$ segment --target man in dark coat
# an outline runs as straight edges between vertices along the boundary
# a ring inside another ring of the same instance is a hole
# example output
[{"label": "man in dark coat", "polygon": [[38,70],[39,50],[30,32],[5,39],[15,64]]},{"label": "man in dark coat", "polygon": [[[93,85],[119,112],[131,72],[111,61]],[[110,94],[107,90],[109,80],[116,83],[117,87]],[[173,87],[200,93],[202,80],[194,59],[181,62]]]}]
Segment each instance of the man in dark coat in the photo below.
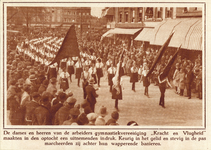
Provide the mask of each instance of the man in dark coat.
[{"label": "man in dark coat", "polygon": [[27,125],[32,125],[32,115],[35,109],[39,106],[40,106],[39,101],[40,101],[40,97],[39,93],[35,92],[32,94],[32,100],[26,103],[25,110],[25,120]]},{"label": "man in dark coat", "polygon": [[62,125],[64,121],[68,120],[69,118],[69,114],[70,108],[71,110],[74,106],[76,102],[76,99],[72,97],[69,97],[66,101],[64,106],[59,109],[56,113],[55,116],[54,125]]},{"label": "man in dark coat", "polygon": [[42,97],[40,101],[41,105],[34,109],[36,110],[33,111],[32,118],[32,124],[35,125],[51,125],[51,115],[49,109],[48,110],[47,105],[49,102],[49,97],[47,96],[42,96]]},{"label": "man in dark coat", "polygon": [[96,103],[96,99],[98,96],[98,94],[96,94],[96,89],[92,86],[94,86],[94,82],[95,82],[93,78],[89,81],[89,85],[85,87],[87,88],[85,88],[87,95],[87,102],[89,103],[92,110],[94,112],[95,105]]},{"label": "man in dark coat", "polygon": [[53,101],[53,105],[51,107],[50,111],[52,119],[52,124],[54,121],[54,117],[57,111],[62,107],[64,102],[66,99],[67,95],[65,93],[61,92],[61,94],[60,92],[58,96],[55,100],[51,100]]},{"label": "man in dark coat", "polygon": [[186,82],[187,93],[188,99],[191,99],[191,85],[193,81],[194,77],[194,75],[190,67],[191,66],[187,66]]}]

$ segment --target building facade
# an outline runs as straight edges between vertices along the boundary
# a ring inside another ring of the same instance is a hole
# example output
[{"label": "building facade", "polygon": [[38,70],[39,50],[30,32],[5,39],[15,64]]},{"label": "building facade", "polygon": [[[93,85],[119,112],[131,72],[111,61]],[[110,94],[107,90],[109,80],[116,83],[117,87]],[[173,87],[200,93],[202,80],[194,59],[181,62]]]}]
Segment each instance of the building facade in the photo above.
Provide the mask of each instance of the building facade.
[{"label": "building facade", "polygon": [[160,22],[163,20],[168,19],[174,19],[180,17],[188,17],[192,16],[197,17],[201,17],[202,15],[202,8],[194,7],[179,7],[181,8],[173,7],[107,7],[103,9],[102,16],[103,17],[107,18],[107,28],[133,28],[150,27],[154,27]]},{"label": "building facade", "polygon": [[69,25],[74,24],[79,28],[81,28],[81,25],[83,30],[86,30],[90,28],[91,7],[8,7],[7,10],[8,14],[7,15],[9,18],[8,24],[20,24],[29,26],[47,26],[51,27],[60,26],[71,26]]}]

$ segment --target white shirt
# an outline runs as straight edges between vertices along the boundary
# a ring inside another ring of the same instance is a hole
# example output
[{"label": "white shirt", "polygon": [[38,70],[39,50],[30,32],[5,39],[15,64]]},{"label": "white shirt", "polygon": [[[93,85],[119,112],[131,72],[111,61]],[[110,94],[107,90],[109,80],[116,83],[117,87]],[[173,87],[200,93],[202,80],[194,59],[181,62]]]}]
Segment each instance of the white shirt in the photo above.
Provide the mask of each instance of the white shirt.
[{"label": "white shirt", "polygon": [[68,72],[61,72],[60,74],[60,78],[68,78],[70,76]]},{"label": "white shirt", "polygon": [[131,73],[137,73],[138,72],[138,68],[136,67],[132,67],[131,69]]},{"label": "white shirt", "polygon": [[111,67],[108,69],[108,73],[111,74],[115,74],[116,72],[116,68],[115,67]]},{"label": "white shirt", "polygon": [[103,67],[103,63],[102,62],[98,63],[97,61],[96,66],[96,68],[102,68]]},{"label": "white shirt", "polygon": [[81,62],[79,63],[80,62],[76,62],[75,67],[77,68],[81,68],[82,67],[81,64],[82,66]]},{"label": "white shirt", "polygon": [[95,68],[92,67],[90,68],[89,69],[89,73],[92,74],[96,74],[96,68],[94,67]]},{"label": "white shirt", "polygon": [[70,60],[68,60],[67,63],[68,66],[73,66],[74,65],[74,61]]}]

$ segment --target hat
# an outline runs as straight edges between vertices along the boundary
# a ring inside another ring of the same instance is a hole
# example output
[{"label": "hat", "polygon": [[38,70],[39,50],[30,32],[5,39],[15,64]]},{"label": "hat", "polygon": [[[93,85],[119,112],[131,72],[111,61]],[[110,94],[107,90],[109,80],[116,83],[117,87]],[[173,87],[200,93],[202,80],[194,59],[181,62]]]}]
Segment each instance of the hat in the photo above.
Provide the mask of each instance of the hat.
[{"label": "hat", "polygon": [[90,112],[87,116],[87,117],[89,121],[92,121],[97,120],[95,119],[99,116],[97,114],[92,112],[91,114]]},{"label": "hat", "polygon": [[66,102],[69,104],[75,104],[77,100],[75,98],[71,97],[67,98]]},{"label": "hat", "polygon": [[69,90],[67,93],[67,97],[69,97],[73,96],[73,92]]},{"label": "hat", "polygon": [[36,80],[36,78],[34,74],[29,76],[30,81],[32,81]]},{"label": "hat", "polygon": [[89,123],[89,121],[85,113],[82,113],[78,118],[78,124],[80,125],[84,125]]},{"label": "hat", "polygon": [[33,94],[32,92],[32,97],[35,98],[40,97],[40,94],[38,92],[34,92]]},{"label": "hat", "polygon": [[66,94],[62,92],[58,94],[59,99],[62,100],[66,100]]},{"label": "hat", "polygon": [[50,79],[50,83],[56,83],[57,81],[58,80],[54,77]]},{"label": "hat", "polygon": [[111,115],[112,118],[116,120],[118,120],[119,116],[119,113],[117,111],[113,111]]},{"label": "hat", "polygon": [[89,81],[89,84],[94,84],[95,82],[93,78],[92,77]]},{"label": "hat", "polygon": [[78,116],[80,113],[79,109],[75,107],[71,109],[70,108],[69,114],[70,112],[70,115]]},{"label": "hat", "polygon": [[137,122],[133,121],[131,121],[126,124],[129,126],[138,126]]},{"label": "hat", "polygon": [[105,125],[105,120],[101,118],[97,118],[95,122],[95,125]]},{"label": "hat", "polygon": [[104,117],[105,116],[108,114],[107,109],[106,107],[102,106],[100,109],[100,115]]}]

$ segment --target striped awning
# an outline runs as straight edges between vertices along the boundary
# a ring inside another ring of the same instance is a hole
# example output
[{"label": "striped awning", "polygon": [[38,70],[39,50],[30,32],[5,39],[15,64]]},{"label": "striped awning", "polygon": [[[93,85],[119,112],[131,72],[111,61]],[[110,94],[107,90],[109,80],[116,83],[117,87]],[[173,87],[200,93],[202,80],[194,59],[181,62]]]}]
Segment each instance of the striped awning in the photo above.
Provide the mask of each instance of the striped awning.
[{"label": "striped awning", "polygon": [[149,43],[151,36],[152,31],[153,33],[153,28],[144,28],[141,32],[135,39],[135,40],[140,41],[148,41]]},{"label": "striped awning", "polygon": [[185,19],[172,19],[166,20],[157,25],[155,28],[150,31],[147,32],[147,29],[145,32],[145,29],[139,34],[135,40],[142,41],[149,41],[151,45],[162,45],[164,44],[166,40],[173,31],[175,32],[169,44],[169,47],[178,47],[182,44],[181,48],[185,49],[194,50],[202,50],[202,33],[203,35],[202,28],[202,19],[200,18],[187,18]]}]

